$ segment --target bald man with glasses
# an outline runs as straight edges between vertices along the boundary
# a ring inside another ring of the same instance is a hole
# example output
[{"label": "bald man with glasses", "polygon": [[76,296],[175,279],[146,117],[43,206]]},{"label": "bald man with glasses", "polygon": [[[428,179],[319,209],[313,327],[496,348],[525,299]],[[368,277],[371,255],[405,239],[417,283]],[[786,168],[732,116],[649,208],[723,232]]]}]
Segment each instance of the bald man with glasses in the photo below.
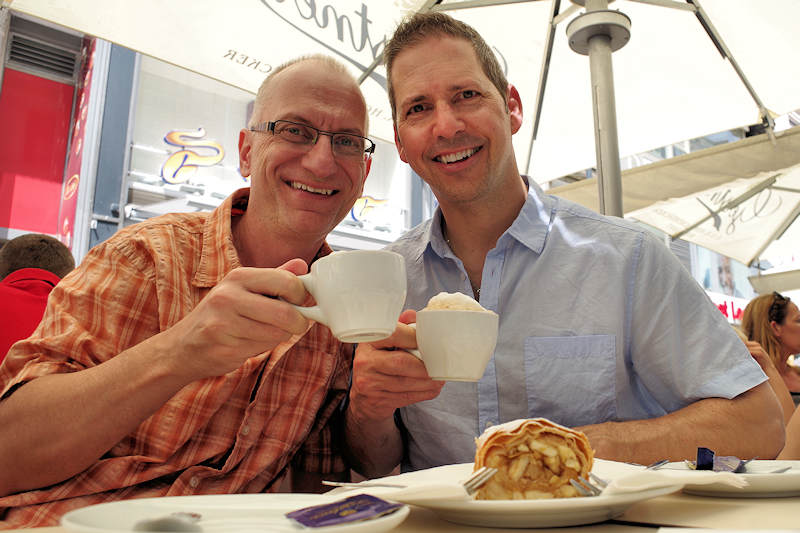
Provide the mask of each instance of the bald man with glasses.
[{"label": "bald man with glasses", "polygon": [[[326,327],[308,321],[288,304],[304,304],[309,297],[298,277],[315,260],[332,252],[325,237],[345,216],[362,193],[375,145],[365,137],[368,127],[367,108],[357,83],[341,64],[321,55],[296,60],[276,69],[259,88],[250,124],[239,133],[240,170],[251,182],[250,187],[235,192],[211,213],[167,214],[124,229],[90,251],[80,266],[54,289],[38,333],[10,350],[0,372],[0,525],[20,528],[54,525],[68,509],[118,499],[195,494],[248,493],[278,490],[288,477],[297,491],[321,490],[320,479],[347,477],[336,431],[340,405],[348,388],[353,348],[335,339]],[[324,135],[332,142],[316,142]]]}]

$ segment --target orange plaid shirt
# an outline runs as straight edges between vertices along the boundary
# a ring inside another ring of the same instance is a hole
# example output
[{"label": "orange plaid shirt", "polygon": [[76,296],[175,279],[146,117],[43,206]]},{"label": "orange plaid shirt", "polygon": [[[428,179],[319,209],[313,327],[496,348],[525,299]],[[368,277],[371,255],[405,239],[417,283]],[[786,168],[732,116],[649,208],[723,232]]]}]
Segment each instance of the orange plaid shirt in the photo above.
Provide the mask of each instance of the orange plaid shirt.
[{"label": "orange plaid shirt", "polygon": [[[189,384],[84,472],[53,486],[0,498],[0,529],[54,525],[65,512],[83,506],[120,499],[197,494],[248,493],[277,490],[289,468],[327,474],[347,471],[340,452],[337,419],[347,389],[352,363],[353,345],[339,343],[324,326],[313,323],[307,332],[245,362],[237,371]],[[47,374],[73,372],[97,365],[180,321],[232,269],[240,266],[231,233],[232,205],[245,204],[250,190],[242,188],[211,213],[167,214],[119,231],[106,242],[92,249],[77,270],[64,278],[52,292],[42,323],[29,339],[16,343],[0,368],[0,394],[7,395],[14,386]],[[326,243],[319,254],[331,253]]]}]

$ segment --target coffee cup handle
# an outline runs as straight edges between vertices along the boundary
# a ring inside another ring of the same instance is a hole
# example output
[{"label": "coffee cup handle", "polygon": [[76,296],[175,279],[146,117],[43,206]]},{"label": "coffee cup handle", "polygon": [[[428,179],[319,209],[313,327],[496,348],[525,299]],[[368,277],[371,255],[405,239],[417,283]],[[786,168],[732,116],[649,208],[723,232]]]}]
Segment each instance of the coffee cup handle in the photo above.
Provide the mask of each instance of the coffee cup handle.
[{"label": "coffee cup handle", "polygon": [[[419,350],[418,349],[410,348],[404,348],[403,350],[413,355],[418,358],[418,359],[423,360],[422,356]],[[416,330],[416,323],[409,323],[411,324],[406,324]]]},{"label": "coffee cup handle", "polygon": [[[286,302],[288,303],[305,317],[319,323],[327,326],[328,322],[325,317],[319,305],[312,306],[308,307],[300,306]],[[300,275],[298,277],[305,287],[308,292],[314,296],[313,278],[310,273],[308,274]]]}]

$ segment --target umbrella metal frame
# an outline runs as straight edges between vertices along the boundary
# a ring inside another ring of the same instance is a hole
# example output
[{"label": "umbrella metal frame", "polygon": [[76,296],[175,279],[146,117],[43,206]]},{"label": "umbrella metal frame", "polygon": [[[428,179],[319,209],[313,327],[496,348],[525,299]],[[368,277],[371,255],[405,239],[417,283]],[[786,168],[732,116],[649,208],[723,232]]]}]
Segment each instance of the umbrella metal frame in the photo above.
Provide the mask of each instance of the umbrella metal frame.
[{"label": "umbrella metal frame", "polygon": [[[623,217],[621,177],[612,60],[611,54],[626,44],[630,37],[631,19],[619,11],[608,10],[608,4],[615,0],[569,0],[574,4],[560,13],[561,0],[552,0],[549,27],[546,37],[537,93],[533,132],[527,156],[527,167],[530,168],[533,144],[536,140],[547,81],[556,26],[582,6],[586,12],[571,20],[566,29],[571,49],[577,53],[589,56],[594,114],[595,145],[599,206],[600,213]],[[774,122],[770,114],[698,0],[630,0],[639,3],[693,12],[722,57],[728,60],[757,106],[762,123],[774,144]],[[450,11],[478,7],[518,3],[542,0],[468,0],[441,5],[441,0],[427,0],[418,11]],[[382,51],[359,77],[359,83],[363,82],[383,61]]]}]

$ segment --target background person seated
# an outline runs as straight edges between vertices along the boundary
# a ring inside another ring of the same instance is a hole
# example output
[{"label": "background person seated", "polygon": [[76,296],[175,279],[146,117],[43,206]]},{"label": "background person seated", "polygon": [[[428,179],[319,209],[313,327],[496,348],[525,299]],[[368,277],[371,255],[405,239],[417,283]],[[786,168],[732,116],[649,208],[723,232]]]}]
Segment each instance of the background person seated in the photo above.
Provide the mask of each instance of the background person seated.
[{"label": "background person seated", "polygon": [[75,261],[69,249],[62,242],[48,235],[30,233],[12,239],[0,248],[0,305],[0,316],[4,317],[0,324],[0,363],[4,359],[7,352],[16,341],[26,338],[33,332],[41,320],[50,291],[65,275],[74,269]]},{"label": "background person seated", "polygon": [[773,364],[783,379],[788,389],[796,399],[800,389],[800,372],[792,362],[792,357],[800,353],[800,308],[790,299],[776,292],[769,294],[760,295],[750,301],[743,312],[741,328],[749,340],[757,342],[761,345],[771,359]]},{"label": "background person seated", "polygon": [[744,332],[738,327],[734,325],[734,330],[747,347],[753,357],[762,369],[769,379],[769,383],[779,402],[784,413],[784,422],[788,424],[795,410],[795,406],[792,396],[787,387],[781,375],[776,368],[770,356],[762,346],[758,342],[749,340]]}]

